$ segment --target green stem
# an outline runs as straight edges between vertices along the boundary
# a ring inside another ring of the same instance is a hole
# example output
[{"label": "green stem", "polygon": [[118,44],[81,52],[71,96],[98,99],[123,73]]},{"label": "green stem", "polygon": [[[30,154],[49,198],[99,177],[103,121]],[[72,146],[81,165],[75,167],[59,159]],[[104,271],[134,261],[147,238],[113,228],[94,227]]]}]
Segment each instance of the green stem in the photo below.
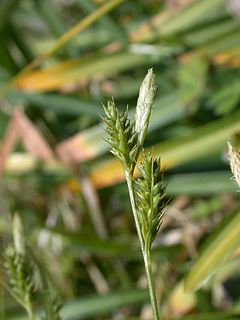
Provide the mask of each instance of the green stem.
[{"label": "green stem", "polygon": [[124,168],[126,181],[127,183],[130,200],[131,205],[134,218],[138,236],[140,241],[141,249],[143,256],[145,262],[145,251],[144,240],[142,236],[139,220],[138,220],[136,200],[134,189],[133,178],[133,176],[130,171],[128,167],[126,168]]},{"label": "green stem", "polygon": [[28,314],[29,320],[35,320],[33,309],[30,297],[27,297],[26,306],[26,310]]},{"label": "green stem", "polygon": [[138,236],[140,241],[143,258],[147,277],[150,299],[152,307],[153,315],[154,320],[160,320],[160,314],[154,285],[153,280],[151,265],[151,257],[149,249],[149,245],[144,245],[144,240],[142,234],[137,212],[137,207],[135,193],[134,191],[133,176],[131,172],[127,166],[124,167],[124,168],[126,180],[128,188],[131,205],[134,218],[136,226]]},{"label": "green stem", "polygon": [[152,308],[153,314],[153,318],[156,320],[160,320],[160,314],[158,304],[155,287],[154,285],[152,272],[151,263],[151,257],[150,252],[146,249],[145,259],[144,260],[146,273],[147,277],[149,292]]}]

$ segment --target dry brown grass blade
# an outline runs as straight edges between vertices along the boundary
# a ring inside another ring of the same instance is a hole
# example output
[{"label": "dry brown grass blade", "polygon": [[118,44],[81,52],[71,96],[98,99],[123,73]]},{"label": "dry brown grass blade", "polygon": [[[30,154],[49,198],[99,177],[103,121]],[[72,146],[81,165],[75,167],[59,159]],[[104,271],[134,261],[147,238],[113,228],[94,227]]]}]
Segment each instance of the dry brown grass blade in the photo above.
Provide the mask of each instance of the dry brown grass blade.
[{"label": "dry brown grass blade", "polygon": [[2,174],[4,170],[7,158],[10,155],[16,144],[17,140],[21,140],[21,141],[28,152],[40,160],[49,161],[55,160],[55,156],[51,148],[45,139],[40,132],[35,126],[27,117],[21,108],[16,108],[13,113],[0,151],[0,174]]},{"label": "dry brown grass blade", "polygon": [[0,152],[0,175],[1,175],[5,167],[6,161],[8,157],[11,153],[14,147],[18,137],[17,126],[16,122],[16,118],[13,113],[12,117],[8,126],[7,131],[2,144]]},{"label": "dry brown grass blade", "polygon": [[240,65],[240,47],[239,49],[229,50],[228,50],[213,57],[213,63],[219,65],[223,65],[227,66],[231,68],[238,68]]},{"label": "dry brown grass blade", "polygon": [[91,146],[85,138],[86,137],[82,134],[79,134],[79,133],[57,145],[55,149],[56,153],[60,160],[66,163],[82,162],[93,158],[97,156],[98,152],[97,148],[94,147],[94,144]]},{"label": "dry brown grass blade", "polygon": [[42,135],[38,129],[36,127],[26,116],[24,112],[20,109],[16,109],[15,111],[15,115],[17,126],[18,135],[22,141],[24,146],[28,152],[35,156],[39,159],[42,160],[46,160],[50,161],[55,159],[55,158],[54,154],[46,140]]},{"label": "dry brown grass blade", "polygon": [[90,180],[86,175],[82,174],[80,177],[79,181],[82,188],[82,192],[89,208],[89,212],[91,217],[92,222],[97,233],[100,238],[107,238],[108,234],[103,215],[100,205],[99,199],[95,188]]}]

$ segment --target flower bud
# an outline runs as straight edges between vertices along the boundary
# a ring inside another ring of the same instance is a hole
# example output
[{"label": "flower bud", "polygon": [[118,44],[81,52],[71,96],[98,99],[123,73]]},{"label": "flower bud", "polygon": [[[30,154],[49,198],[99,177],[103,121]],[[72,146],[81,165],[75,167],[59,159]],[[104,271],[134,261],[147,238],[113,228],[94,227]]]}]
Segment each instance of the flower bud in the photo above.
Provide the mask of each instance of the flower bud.
[{"label": "flower bud", "polygon": [[20,254],[24,255],[25,253],[25,240],[23,232],[23,227],[22,222],[19,215],[14,213],[12,225],[13,231],[13,235],[14,247],[17,253]]},{"label": "flower bud", "polygon": [[135,130],[138,135],[138,140],[139,146],[142,146],[147,132],[150,116],[152,108],[153,101],[155,94],[156,89],[155,82],[155,76],[153,72],[153,68],[149,69],[149,70],[142,83],[139,91],[139,95],[137,103],[136,111],[135,116]]}]

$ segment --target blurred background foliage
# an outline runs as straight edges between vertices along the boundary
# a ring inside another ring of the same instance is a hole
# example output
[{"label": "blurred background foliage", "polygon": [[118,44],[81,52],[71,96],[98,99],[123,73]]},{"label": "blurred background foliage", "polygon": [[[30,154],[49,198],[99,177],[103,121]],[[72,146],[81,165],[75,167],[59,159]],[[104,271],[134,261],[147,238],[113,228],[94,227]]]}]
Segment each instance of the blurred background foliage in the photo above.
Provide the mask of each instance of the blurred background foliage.
[{"label": "blurred background foliage", "polygon": [[[154,246],[154,261],[155,279],[164,319],[209,320],[228,320],[239,319],[240,305],[240,259],[238,247],[240,243],[239,200],[226,158],[226,142],[229,137],[238,145],[240,128],[240,2],[235,0],[64,0],[1,0],[0,5],[0,137],[0,225],[1,253],[11,241],[11,215],[18,211],[23,218],[29,245],[41,261],[42,267],[63,300],[62,319],[151,319],[146,282],[126,189],[120,164],[109,155],[101,123],[102,105],[113,96],[118,107],[123,108],[128,105],[132,114],[136,103],[139,86],[149,67],[154,67],[158,89],[146,144],[155,154],[160,155],[165,168],[170,202],[162,230]],[[211,266],[205,266],[202,279],[194,279],[193,288],[218,267],[213,277],[199,291],[183,291],[183,281],[205,247],[207,254],[206,259],[216,252]],[[0,319],[26,319],[23,312],[0,284]],[[36,294],[36,306],[41,309],[41,300]],[[231,245],[224,246],[223,239],[230,239]],[[228,260],[222,265],[223,259],[227,254]],[[1,285],[6,278],[1,273]]]}]

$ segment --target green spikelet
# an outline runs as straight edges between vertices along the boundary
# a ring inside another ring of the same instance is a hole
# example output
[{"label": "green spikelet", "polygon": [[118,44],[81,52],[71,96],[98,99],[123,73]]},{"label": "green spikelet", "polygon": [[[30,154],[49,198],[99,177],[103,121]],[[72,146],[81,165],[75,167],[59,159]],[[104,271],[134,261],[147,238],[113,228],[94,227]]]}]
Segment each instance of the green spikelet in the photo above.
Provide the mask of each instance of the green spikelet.
[{"label": "green spikelet", "polygon": [[138,134],[138,136],[139,150],[142,147],[146,136],[151,114],[154,97],[156,92],[155,77],[153,72],[153,68],[149,69],[149,70],[142,83],[139,91],[139,95],[137,103],[136,111],[135,116],[135,130]]},{"label": "green spikelet", "polygon": [[161,225],[163,216],[166,206],[167,202],[166,193],[165,194],[166,188],[163,178],[163,174],[160,169],[160,159],[154,159],[152,155],[149,153],[143,156],[143,161],[139,167],[139,169],[143,177],[137,181],[138,209],[138,216],[141,228],[142,235],[147,246],[152,244]]},{"label": "green spikelet", "polygon": [[107,106],[104,106],[105,116],[104,120],[106,124],[106,130],[107,136],[106,140],[110,146],[110,151],[125,165],[134,169],[136,163],[137,141],[137,135],[134,129],[134,123],[131,123],[128,117],[128,108],[124,113],[120,114],[113,100],[108,102]]},{"label": "green spikelet", "polygon": [[25,309],[28,314],[30,320],[34,320],[33,308],[32,304],[34,291],[35,287],[35,272],[33,264],[27,252],[22,221],[19,215],[15,214],[13,217],[12,229],[13,237],[13,244],[8,247],[5,253],[5,266],[9,277],[10,287],[10,292],[13,296]]},{"label": "green spikelet", "polygon": [[25,255],[17,252],[13,247],[9,247],[6,251],[5,256],[5,265],[9,276],[11,289],[13,294],[20,303],[25,308],[29,303],[32,299],[34,288],[34,272],[32,264],[28,260]]}]

